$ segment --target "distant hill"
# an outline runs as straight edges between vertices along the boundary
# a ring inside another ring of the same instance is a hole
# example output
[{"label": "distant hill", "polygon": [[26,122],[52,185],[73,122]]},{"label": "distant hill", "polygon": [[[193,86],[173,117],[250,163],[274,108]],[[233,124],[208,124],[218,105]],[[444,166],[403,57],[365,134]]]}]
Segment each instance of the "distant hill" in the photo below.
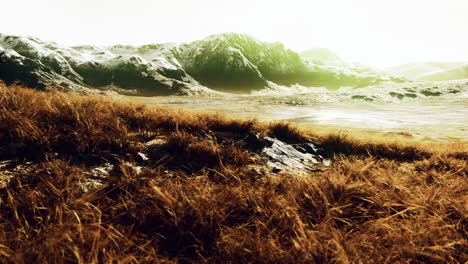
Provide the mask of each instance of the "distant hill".
[{"label": "distant hill", "polygon": [[390,67],[384,70],[389,74],[415,80],[442,81],[464,79],[468,78],[468,63],[458,62],[451,62],[447,63],[443,62],[421,62],[417,63],[412,63],[396,66]]},{"label": "distant hill", "polygon": [[346,64],[329,50],[323,49],[310,50],[301,55],[285,47],[280,43],[266,43],[243,34],[226,33],[210,36],[204,39],[185,44],[153,44],[138,46],[119,45],[104,47],[86,45],[73,47],[69,47],[31,37],[0,35],[0,79],[8,83],[20,81],[29,86],[45,89],[49,87],[60,87],[71,90],[81,88],[113,89],[147,95],[191,94],[196,92],[214,90],[244,93],[267,88],[274,84],[289,86],[296,84],[307,86],[324,86],[334,88],[342,86],[351,86],[360,87],[387,81],[402,81],[385,74],[379,73],[367,68],[360,68]]}]

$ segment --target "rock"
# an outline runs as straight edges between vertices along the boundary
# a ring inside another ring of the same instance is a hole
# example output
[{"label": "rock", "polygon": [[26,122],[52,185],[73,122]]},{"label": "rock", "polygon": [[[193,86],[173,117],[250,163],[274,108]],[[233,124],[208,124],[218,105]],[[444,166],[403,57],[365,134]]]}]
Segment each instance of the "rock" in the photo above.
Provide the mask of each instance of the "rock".
[{"label": "rock", "polygon": [[37,172],[38,170],[38,163],[26,162],[20,164],[15,160],[6,160],[0,162],[0,188],[5,188],[12,179],[17,176],[22,175],[28,175],[33,172]]},{"label": "rock", "polygon": [[105,163],[101,165],[93,168],[88,171],[83,171],[83,174],[88,176],[84,178],[82,183],[80,187],[82,191],[86,193],[99,187],[103,185],[104,180],[108,177],[110,172],[114,169],[114,165],[110,163]]},{"label": "rock", "polygon": [[289,144],[278,139],[253,133],[243,140],[242,145],[246,148],[262,157],[266,160],[265,164],[270,167],[272,172],[275,173],[286,170],[301,171],[313,171],[316,167],[324,165],[325,166],[330,166],[330,161],[323,158],[319,153],[322,149],[317,148],[312,142],[306,142],[293,144]]},{"label": "rock", "polygon": [[316,156],[310,153],[304,153],[298,150],[292,145],[283,142],[277,139],[266,137],[264,138],[270,146],[265,147],[261,152],[261,156],[269,157],[268,165],[272,167],[296,170],[304,170],[311,169],[319,163]]},{"label": "rock", "polygon": [[366,101],[370,102],[374,101],[374,99],[363,95],[354,95],[350,97],[353,99],[357,99]]},{"label": "rock", "polygon": [[415,98],[418,96],[416,94],[412,93],[405,93],[404,95],[407,97],[411,98]]},{"label": "rock", "polygon": [[439,96],[443,94],[440,91],[434,90],[438,88],[436,87],[432,88],[434,89],[428,89],[430,88],[422,90],[421,89],[420,93],[426,96]]},{"label": "rock", "polygon": [[399,93],[393,92],[388,93],[393,97],[395,97],[399,99],[402,99],[406,96],[404,95]]},{"label": "rock", "polygon": [[318,152],[322,149],[317,148],[314,144],[305,142],[307,143],[292,144],[293,147],[297,150],[303,153],[307,153],[318,154]]}]

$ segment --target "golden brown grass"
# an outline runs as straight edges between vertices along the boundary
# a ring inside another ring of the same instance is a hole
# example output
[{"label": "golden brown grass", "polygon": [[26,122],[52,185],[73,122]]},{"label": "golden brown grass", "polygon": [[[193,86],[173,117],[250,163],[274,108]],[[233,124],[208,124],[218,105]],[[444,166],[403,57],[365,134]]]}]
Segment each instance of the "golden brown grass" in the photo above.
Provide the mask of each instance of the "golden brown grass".
[{"label": "golden brown grass", "polygon": [[[268,125],[252,121],[229,120],[219,116],[198,115],[135,104],[117,102],[104,98],[40,92],[19,87],[0,85],[0,160],[15,159],[20,164],[27,160],[32,162],[31,169],[18,171],[9,182],[0,187],[0,263],[7,263],[316,263],[465,263],[468,259],[467,177],[468,173],[466,144],[447,147],[407,142],[376,142],[339,135],[317,135],[299,130],[283,123]],[[310,173],[309,177],[297,177],[291,174],[263,175],[248,169],[253,154],[237,143],[251,132],[266,134],[292,142],[311,138],[323,148],[334,161],[329,169]],[[91,165],[109,161],[116,166],[100,186],[86,192],[81,187],[88,176],[84,173]],[[164,138],[166,143],[149,151],[151,161],[144,163],[144,170],[139,174],[127,163],[136,164],[144,143],[155,138]]]}]

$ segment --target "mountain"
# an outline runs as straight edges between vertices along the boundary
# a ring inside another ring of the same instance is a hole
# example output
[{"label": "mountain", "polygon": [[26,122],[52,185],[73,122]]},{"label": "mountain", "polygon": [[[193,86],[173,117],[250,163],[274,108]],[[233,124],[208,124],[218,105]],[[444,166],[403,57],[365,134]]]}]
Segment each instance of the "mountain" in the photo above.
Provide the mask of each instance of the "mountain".
[{"label": "mountain", "polygon": [[165,95],[189,92],[198,84],[195,80],[185,73],[167,47],[163,45],[150,45],[135,47],[118,45],[106,48],[91,46],[67,47],[61,46],[53,42],[45,42],[36,38],[28,37],[0,35],[0,78],[8,83],[18,80],[25,83],[26,85],[43,89],[50,86],[67,87],[81,87],[104,88],[115,87],[127,90],[136,90],[140,93],[147,95]]},{"label": "mountain", "polygon": [[394,78],[380,73],[368,71],[360,71],[353,67],[348,67],[344,64],[340,65],[323,60],[316,59],[312,60],[284,47],[282,43],[267,43],[259,41],[247,35],[230,33],[228,34],[214,35],[207,38],[177,47],[174,53],[188,73],[203,84],[211,88],[233,92],[238,91],[242,92],[266,88],[269,82],[287,86],[298,84],[305,86],[324,86],[333,88],[343,86],[365,86],[387,81],[401,81],[402,79]]},{"label": "mountain", "polygon": [[288,86],[296,84],[307,86],[324,86],[334,88],[342,86],[365,86],[382,82],[401,80],[367,69],[362,69],[342,63],[338,65],[339,58],[327,50],[315,51],[315,59],[310,58],[311,51],[305,57],[285,47],[280,43],[270,43],[262,42],[243,34],[226,33],[210,36],[204,39],[180,45],[170,44],[153,44],[140,46],[118,45],[106,47],[90,46],[89,45],[69,47],[31,37],[0,35],[0,79],[8,83],[19,80],[29,86],[45,89],[55,86],[65,90],[88,89],[113,89],[121,92],[150,95],[190,94],[215,90],[240,93],[245,93],[270,87],[274,84]]},{"label": "mountain", "polygon": [[468,63],[458,62],[421,62],[417,63],[412,63],[390,67],[384,70],[389,74],[397,76],[401,76],[409,79],[416,80],[439,81],[466,79],[468,78]]},{"label": "mountain", "polygon": [[244,90],[261,89],[268,86],[268,81],[274,82],[281,85],[290,85],[296,83],[295,75],[307,69],[305,64],[301,57],[295,52],[286,48],[280,43],[267,43],[258,41],[251,37],[241,34],[231,34],[214,35],[202,40],[193,42],[188,44],[184,44],[177,48],[175,53],[186,70],[193,76],[202,83],[210,87],[218,87],[232,91],[238,89]]},{"label": "mountain", "polygon": [[29,86],[44,89],[48,86],[68,86],[71,84],[83,85],[82,77],[73,70],[66,60],[55,52],[45,48],[41,45],[31,38],[26,38],[0,35],[0,79],[8,83],[19,80]]},{"label": "mountain", "polygon": [[188,73],[204,85],[218,90],[239,91],[243,91],[253,89],[261,89],[267,86],[267,80],[260,71],[257,65],[250,55],[254,52],[260,52],[261,49],[256,41],[242,35],[226,34],[211,36],[203,40],[193,42],[188,44],[184,44],[174,49],[174,53]]},{"label": "mountain", "polygon": [[331,88],[337,88],[341,86],[347,86],[362,87],[385,82],[395,82],[399,83],[407,81],[405,78],[393,76],[365,65],[354,63],[348,63],[330,50],[325,48],[314,48],[302,52],[301,55],[312,70],[320,74],[315,78],[324,80],[321,85]]}]

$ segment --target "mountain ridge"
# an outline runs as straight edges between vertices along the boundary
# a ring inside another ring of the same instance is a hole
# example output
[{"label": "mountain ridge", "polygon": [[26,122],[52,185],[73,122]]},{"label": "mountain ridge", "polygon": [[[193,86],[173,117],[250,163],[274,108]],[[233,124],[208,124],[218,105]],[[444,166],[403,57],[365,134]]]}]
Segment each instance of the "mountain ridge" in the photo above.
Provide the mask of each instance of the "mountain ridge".
[{"label": "mountain ridge", "polygon": [[8,83],[19,81],[42,90],[55,85],[70,90],[78,89],[104,89],[113,88],[135,94],[152,95],[189,94],[214,90],[238,93],[245,93],[270,87],[272,83],[279,85],[289,86],[297,84],[305,86],[324,86],[332,88],[343,86],[361,87],[387,81],[399,81],[403,80],[372,71],[361,71],[345,66],[338,68],[325,62],[316,64],[278,42],[270,43],[259,41],[245,34],[224,33],[209,36],[201,40],[178,45],[172,44],[150,44],[138,46],[124,45],[116,45],[105,47],[86,45],[69,47],[31,37],[0,35],[0,78]]}]

